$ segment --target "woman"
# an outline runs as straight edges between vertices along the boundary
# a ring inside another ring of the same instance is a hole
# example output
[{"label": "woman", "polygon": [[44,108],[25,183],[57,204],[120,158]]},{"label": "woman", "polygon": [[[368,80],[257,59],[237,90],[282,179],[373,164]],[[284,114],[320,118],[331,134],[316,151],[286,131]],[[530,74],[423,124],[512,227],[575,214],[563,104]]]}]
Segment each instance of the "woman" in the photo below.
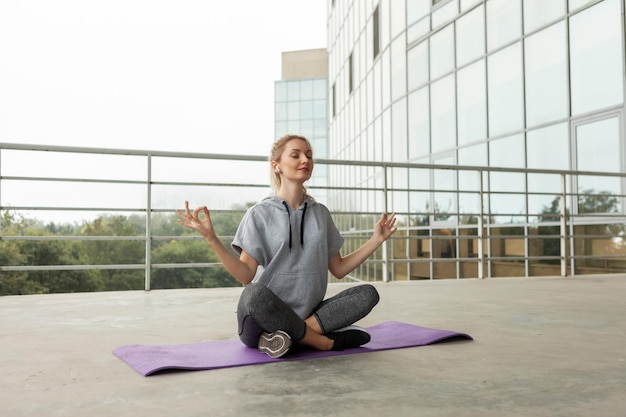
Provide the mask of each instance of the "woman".
[{"label": "woman", "polygon": [[274,358],[284,356],[296,342],[321,350],[341,350],[360,346],[370,341],[370,336],[364,329],[351,325],[367,315],[380,299],[376,289],[368,284],[350,288],[324,301],[329,271],[339,280],[362,264],[376,249],[396,231],[396,214],[382,214],[375,226],[373,235],[363,246],[346,256],[342,256],[339,251],[344,241],[333,222],[328,209],[308,195],[304,183],[311,178],[314,165],[311,146],[306,138],[295,135],[286,135],[274,143],[269,157],[273,194],[249,209],[243,218],[232,244],[239,257],[224,246],[215,234],[208,209],[202,206],[191,211],[186,201],[184,211],[177,210],[181,224],[200,233],[232,276],[245,286],[239,301],[237,313],[240,338],[245,345],[256,348]]}]

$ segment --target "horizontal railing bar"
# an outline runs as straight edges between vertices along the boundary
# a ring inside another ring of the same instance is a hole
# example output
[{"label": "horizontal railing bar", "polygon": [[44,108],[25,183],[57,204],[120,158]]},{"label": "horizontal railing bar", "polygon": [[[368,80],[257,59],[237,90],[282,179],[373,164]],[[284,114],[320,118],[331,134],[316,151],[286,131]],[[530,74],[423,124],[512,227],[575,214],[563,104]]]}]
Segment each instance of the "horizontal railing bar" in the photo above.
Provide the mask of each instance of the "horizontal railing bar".
[{"label": "horizontal railing bar", "polygon": [[[394,235],[389,240],[407,240],[411,241],[428,240],[473,240],[482,238],[486,240],[509,239],[527,239],[531,240],[552,239],[557,239],[562,236],[556,234],[544,235],[486,235],[482,236],[476,235]],[[79,241],[146,241],[145,235],[129,236],[96,236],[74,235],[37,236],[25,235],[0,235],[0,240],[15,241],[68,241],[72,240]],[[607,240],[617,238],[621,238],[626,239],[626,236],[618,234],[578,234],[567,237],[573,239],[594,239]],[[204,240],[202,236],[152,236],[151,240],[157,241],[168,240]],[[359,239],[368,238],[370,233],[362,232],[352,232],[361,234],[364,236],[352,236],[350,232],[342,233],[348,239]],[[234,236],[220,236],[219,240],[232,240]]]},{"label": "horizontal railing bar", "polygon": [[71,240],[78,241],[145,241],[146,239],[145,235],[141,236],[95,236],[73,235],[38,236],[10,235],[12,236],[0,236],[0,240],[10,240],[14,241],[18,240],[27,241],[67,241]]},{"label": "horizontal railing bar", "polygon": [[125,270],[145,270],[145,264],[122,264],[116,265],[112,264],[110,265],[49,265],[27,266],[0,266],[0,271],[51,271],[74,270],[114,270],[118,269]]},{"label": "horizontal railing bar", "polygon": [[3,180],[18,181],[41,182],[67,182],[90,183],[125,184],[145,185],[147,181],[143,180],[125,180],[103,179],[75,178],[51,177],[36,177],[14,176],[2,176],[0,179]]},{"label": "horizontal railing bar", "polygon": [[[86,183],[122,184],[146,185],[149,182],[146,180],[126,180],[104,179],[75,178],[59,177],[37,177],[15,176],[1,176],[1,180],[37,182],[53,182]],[[165,185],[188,186],[228,187],[268,188],[267,184],[252,184],[230,183],[218,183],[196,182],[168,181],[150,181],[150,185]]]},{"label": "horizontal railing bar", "polygon": [[154,269],[176,269],[193,268],[216,267],[223,267],[223,264],[218,262],[211,263],[184,263],[176,264],[172,263],[162,264],[153,264],[150,266]]},{"label": "horizontal railing bar", "polygon": [[[327,159],[321,158],[314,161],[318,164],[349,166],[360,166],[386,168],[402,168],[483,172],[499,172],[543,174],[589,176],[601,176],[626,178],[626,172],[603,172],[525,168],[495,167],[483,167],[463,165],[439,165],[419,163],[386,162],[370,161]],[[267,156],[224,154],[200,153],[164,151],[136,150],[126,149],[77,147],[27,144],[0,143],[0,149],[15,150],[72,153],[106,154],[119,155],[160,157],[173,158],[207,159],[267,162]]]},{"label": "horizontal railing bar", "polygon": [[223,187],[225,188],[229,187],[246,188],[269,188],[267,184],[237,183],[217,183],[195,182],[184,182],[170,181],[172,182],[164,181],[151,181],[151,185],[161,185],[192,186],[219,187]]},{"label": "horizontal railing bar", "polygon": [[145,213],[147,208],[116,208],[94,207],[64,207],[58,206],[54,207],[30,206],[0,206],[0,210],[25,211],[82,211],[91,212],[95,211],[100,212],[140,212]]}]

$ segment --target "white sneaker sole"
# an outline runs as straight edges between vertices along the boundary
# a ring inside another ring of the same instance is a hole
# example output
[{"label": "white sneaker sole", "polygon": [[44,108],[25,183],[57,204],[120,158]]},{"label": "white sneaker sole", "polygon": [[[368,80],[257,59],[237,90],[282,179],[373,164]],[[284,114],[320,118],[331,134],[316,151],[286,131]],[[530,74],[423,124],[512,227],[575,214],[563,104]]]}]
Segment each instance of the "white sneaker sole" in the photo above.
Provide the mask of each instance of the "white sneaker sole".
[{"label": "white sneaker sole", "polygon": [[259,351],[266,354],[272,358],[279,358],[285,355],[290,349],[292,345],[291,339],[286,332],[280,330],[270,333],[263,332],[259,338],[258,347]]}]

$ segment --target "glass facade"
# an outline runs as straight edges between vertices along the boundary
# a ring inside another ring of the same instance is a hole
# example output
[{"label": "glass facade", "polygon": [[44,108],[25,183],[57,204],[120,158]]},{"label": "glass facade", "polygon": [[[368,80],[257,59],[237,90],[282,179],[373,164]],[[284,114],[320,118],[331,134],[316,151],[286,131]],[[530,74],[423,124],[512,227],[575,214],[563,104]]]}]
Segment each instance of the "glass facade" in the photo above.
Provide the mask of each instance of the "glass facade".
[{"label": "glass facade", "polygon": [[[328,156],[332,159],[510,168],[517,169],[626,172],[626,152],[624,112],[625,51],[624,0],[328,0],[329,91]],[[347,211],[356,204],[367,214],[392,209],[399,213],[402,227],[388,249],[395,262],[394,279],[476,277],[476,258],[480,245],[490,261],[485,264],[485,276],[557,275],[559,194],[563,187],[558,176],[525,172],[464,173],[450,170],[403,168],[385,172],[380,168],[355,172],[352,166],[331,167],[330,184],[364,188],[384,183],[398,190],[385,199],[375,191],[344,191],[331,194],[330,210]],[[573,243],[566,249],[573,254],[570,273],[596,273],[603,269],[584,257],[609,253],[623,256],[619,262],[609,258],[603,263],[605,271],[623,267],[626,246],[621,239],[608,250],[607,243],[624,234],[624,227],[612,222],[610,214],[624,214],[624,177],[572,176],[565,186],[575,196],[567,204],[567,212],[578,216],[569,227]],[[343,231],[359,236],[370,233],[347,215]],[[477,230],[478,217],[485,206],[491,215],[481,222],[485,231]],[[490,191],[487,197],[476,195],[480,183]],[[490,237],[478,245],[484,234]]]},{"label": "glass facade", "polygon": [[[275,138],[277,139],[287,134],[299,134],[309,139],[313,148],[315,158],[328,158],[327,117],[328,112],[327,105],[327,79],[323,78],[311,79],[282,80],[275,82]],[[308,185],[312,187],[317,186],[323,187],[327,185],[328,170],[326,166],[318,165],[315,169],[315,175],[311,180]],[[327,201],[326,189],[320,189],[314,193],[320,201]]]}]

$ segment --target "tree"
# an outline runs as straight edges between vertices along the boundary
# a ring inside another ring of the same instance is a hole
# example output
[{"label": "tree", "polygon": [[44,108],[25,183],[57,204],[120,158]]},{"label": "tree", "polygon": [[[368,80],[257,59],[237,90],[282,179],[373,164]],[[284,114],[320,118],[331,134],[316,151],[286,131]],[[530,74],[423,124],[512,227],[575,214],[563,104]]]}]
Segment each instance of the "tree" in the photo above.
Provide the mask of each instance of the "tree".
[{"label": "tree", "polygon": [[[151,288],[197,288],[238,286],[238,284],[223,267],[212,267],[208,268],[179,268],[155,269],[151,275]],[[152,259],[154,264],[187,263],[220,263],[219,259],[202,240],[188,241],[173,240],[153,251]]]},{"label": "tree", "polygon": [[[28,272],[16,271],[2,271],[0,274],[0,295],[12,295],[36,293],[41,293],[45,292],[45,287],[36,282],[29,281]],[[0,265],[11,266],[21,266],[27,264],[27,257],[22,253],[19,241],[7,240],[0,240]],[[21,216],[8,210],[3,212],[0,218],[0,229],[5,236],[20,236],[28,226],[29,222]]]},{"label": "tree", "polygon": [[[59,271],[43,270],[45,271],[4,271],[0,277],[0,295],[84,291],[97,291],[102,288],[101,283],[94,271],[79,270]],[[60,240],[25,240],[0,241],[0,264],[17,266],[34,265],[74,265],[80,262],[80,252],[75,242]],[[5,212],[2,217],[2,233],[7,236],[44,237],[50,237],[72,229],[71,226],[58,227],[52,223],[44,227],[40,222],[9,212]]]},{"label": "tree", "polygon": [[[86,265],[124,265],[141,264],[145,262],[145,242],[141,240],[96,240],[92,241],[79,241],[81,258]],[[91,222],[84,223],[80,232],[83,236],[109,236],[130,237],[137,236],[142,234],[141,226],[136,223],[128,222],[125,216],[102,216]],[[102,289],[110,291],[124,289],[138,289],[143,288],[143,272],[135,270],[115,269],[102,269],[97,272],[102,280]]]}]

